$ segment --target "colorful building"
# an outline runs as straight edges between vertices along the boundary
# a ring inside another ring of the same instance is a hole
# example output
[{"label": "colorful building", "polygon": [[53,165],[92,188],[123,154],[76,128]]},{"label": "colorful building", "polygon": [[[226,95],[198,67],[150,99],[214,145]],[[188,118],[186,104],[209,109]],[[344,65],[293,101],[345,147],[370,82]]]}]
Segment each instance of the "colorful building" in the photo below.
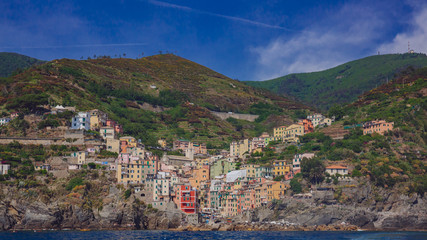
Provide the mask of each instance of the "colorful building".
[{"label": "colorful building", "polygon": [[287,175],[287,173],[291,172],[291,169],[289,165],[287,165],[286,160],[277,160],[273,162],[273,176],[275,177],[280,176],[284,175],[283,176]]},{"label": "colorful building", "polygon": [[180,185],[178,189],[177,195],[177,199],[179,203],[178,206],[180,210],[187,214],[194,214],[198,212],[197,201],[197,190],[189,185]]},{"label": "colorful building", "polygon": [[107,114],[97,109],[94,109],[88,112],[90,117],[90,129],[93,130],[99,129],[101,127],[106,125],[106,121],[108,117]]},{"label": "colorful building", "polygon": [[158,160],[154,156],[146,157],[141,159],[141,158],[137,156],[133,156],[128,153],[120,153],[117,162],[117,175],[118,183],[129,184],[137,184],[144,183],[146,179],[157,174],[158,170]]},{"label": "colorful building", "polygon": [[8,173],[10,169],[10,164],[0,164],[0,173],[1,175],[5,175],[8,174]]},{"label": "colorful building", "polygon": [[187,140],[179,139],[181,140],[174,141],[173,144],[173,150],[179,150],[179,149],[185,152],[188,149],[194,149],[194,154],[202,154],[206,155],[207,153],[207,149],[205,144],[194,143]]},{"label": "colorful building", "polygon": [[274,128],[273,131],[273,136],[276,137],[283,137],[284,135],[284,133],[287,127],[285,126],[279,126],[281,127]]},{"label": "colorful building", "polygon": [[77,151],[79,152],[75,152],[71,153],[71,157],[76,158],[77,160],[77,164],[82,165],[86,163],[86,159],[88,155],[88,153],[84,151]]},{"label": "colorful building", "polygon": [[314,157],[316,155],[313,153],[306,153],[302,154],[296,154],[293,159],[293,163],[292,168],[295,175],[301,171],[301,161],[304,157],[305,158],[309,159]]},{"label": "colorful building", "polygon": [[236,169],[236,163],[234,162],[229,161],[226,159],[221,159],[212,164],[210,168],[210,178],[212,179],[217,176],[223,175]]},{"label": "colorful building", "polygon": [[120,153],[120,140],[116,139],[112,139],[108,138],[106,140],[106,150],[112,152]]},{"label": "colorful building", "polygon": [[115,133],[114,128],[110,127],[101,127],[100,129],[100,133],[101,137],[105,140],[106,139],[114,139],[115,135]]},{"label": "colorful building", "polygon": [[251,148],[251,142],[249,139],[245,139],[237,142],[235,141],[230,144],[230,156],[238,157],[242,157],[245,153],[250,153],[252,149]]},{"label": "colorful building", "polygon": [[78,130],[82,129],[85,130],[90,130],[90,114],[86,112],[80,112],[72,118],[72,120],[71,129]]},{"label": "colorful building", "polygon": [[131,150],[128,150],[128,148],[136,148],[137,144],[137,142],[135,138],[128,136],[125,137],[121,137],[120,140],[120,148],[122,153],[126,153]]},{"label": "colorful building", "polygon": [[394,122],[387,122],[384,120],[376,120],[378,121],[374,121],[366,122],[363,126],[363,135],[376,133],[383,135],[384,135],[385,132],[393,130],[394,124]]},{"label": "colorful building", "polygon": [[311,121],[314,127],[318,126],[323,119],[326,119],[324,118],[326,117],[321,114],[316,113],[308,116],[307,115],[307,119]]},{"label": "colorful building", "polygon": [[189,178],[190,185],[194,188],[198,189],[202,189],[200,187],[202,182],[204,182],[210,179],[210,172],[209,165],[205,165],[201,167],[201,168],[193,170],[193,176]]},{"label": "colorful building", "polygon": [[302,119],[304,120],[299,120],[301,121],[297,124],[303,125],[304,129],[304,134],[305,134],[309,133],[314,132],[314,127],[312,122],[310,121],[312,120],[306,119]]},{"label": "colorful building", "polygon": [[334,165],[329,165],[331,166],[327,166],[325,172],[331,175],[339,174],[342,175],[347,175],[348,173],[348,168],[346,166]]}]

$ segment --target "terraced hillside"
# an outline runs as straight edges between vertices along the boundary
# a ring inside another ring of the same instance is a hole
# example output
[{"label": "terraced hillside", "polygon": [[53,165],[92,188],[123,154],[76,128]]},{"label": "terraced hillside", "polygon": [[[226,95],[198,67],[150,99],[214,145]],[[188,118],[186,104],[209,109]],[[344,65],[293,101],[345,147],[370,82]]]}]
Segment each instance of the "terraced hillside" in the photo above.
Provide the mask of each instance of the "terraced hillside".
[{"label": "terraced hillside", "polygon": [[[154,144],[156,139],[163,137],[169,139],[186,138],[213,144],[218,147],[232,140],[256,135],[269,128],[264,122],[271,124],[271,116],[282,116],[281,119],[295,117],[295,111],[308,108],[303,105],[261,89],[256,89],[234,80],[198,64],[171,54],[164,54],[138,59],[113,59],[107,58],[81,61],[66,59],[55,60],[30,69],[20,74],[2,80],[0,87],[4,94],[0,97],[1,111],[41,112],[37,107],[46,103],[52,106],[58,104],[69,106],[76,106],[78,110],[101,109],[110,114],[112,118],[123,124],[125,133],[141,138],[146,143]],[[255,114],[260,116],[254,123],[241,120],[221,120],[211,114],[209,110]],[[157,106],[162,106],[154,111],[147,111]]]}]

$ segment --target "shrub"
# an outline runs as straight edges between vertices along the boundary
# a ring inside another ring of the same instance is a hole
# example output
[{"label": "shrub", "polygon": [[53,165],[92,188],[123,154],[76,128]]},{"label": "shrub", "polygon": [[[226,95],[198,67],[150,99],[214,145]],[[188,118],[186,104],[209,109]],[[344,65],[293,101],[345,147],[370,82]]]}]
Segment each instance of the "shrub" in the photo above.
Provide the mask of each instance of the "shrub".
[{"label": "shrub", "polygon": [[356,169],[354,169],[352,173],[352,177],[361,177],[362,175],[360,171]]},{"label": "shrub", "polygon": [[296,193],[301,193],[302,191],[302,187],[300,182],[297,182],[299,181],[295,178],[294,178],[292,179],[291,179],[290,183],[290,187],[293,192]]},{"label": "shrub", "polygon": [[131,189],[127,189],[124,194],[125,199],[128,199],[130,197],[131,193]]},{"label": "shrub", "polygon": [[88,162],[88,167],[91,169],[95,169],[96,168],[96,164],[92,162],[90,162],[89,164]]},{"label": "shrub", "polygon": [[71,190],[75,188],[74,187],[78,186],[83,185],[83,179],[79,177],[76,177],[72,178],[69,182],[66,187],[66,190],[71,191]]}]

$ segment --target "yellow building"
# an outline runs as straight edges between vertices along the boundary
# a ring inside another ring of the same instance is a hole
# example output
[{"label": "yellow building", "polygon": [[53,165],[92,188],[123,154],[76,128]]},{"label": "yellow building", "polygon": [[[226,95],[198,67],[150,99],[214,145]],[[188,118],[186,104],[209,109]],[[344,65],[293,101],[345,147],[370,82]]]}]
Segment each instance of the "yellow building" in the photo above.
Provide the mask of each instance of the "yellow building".
[{"label": "yellow building", "polygon": [[246,153],[250,153],[252,149],[251,148],[251,142],[249,139],[245,139],[238,142],[232,142],[230,145],[230,156],[241,157]]},{"label": "yellow building", "polygon": [[243,169],[247,170],[247,178],[249,178],[253,179],[257,177],[257,173],[260,169],[260,166],[255,164],[246,164],[248,165],[244,165],[241,169],[243,170]]},{"label": "yellow building", "polygon": [[159,138],[158,143],[160,146],[160,147],[165,148],[167,145],[167,141],[164,139],[160,139]]},{"label": "yellow building", "polygon": [[288,142],[298,142],[299,140],[298,136],[300,136],[304,135],[304,126],[301,124],[293,124],[286,128],[286,129],[284,132],[284,137],[283,141]]},{"label": "yellow building", "polygon": [[284,133],[286,129],[286,126],[281,126],[277,128],[274,128],[273,131],[273,136],[276,137],[283,137]]},{"label": "yellow building", "polygon": [[287,186],[285,183],[281,182],[268,182],[267,185],[267,189],[268,201],[272,201],[274,199],[280,199],[281,196],[284,196],[285,192],[286,192]]},{"label": "yellow building", "polygon": [[285,174],[291,171],[290,166],[289,167],[286,163],[286,160],[275,160],[273,164],[273,176],[275,177],[283,175],[287,175]]},{"label": "yellow building", "polygon": [[206,158],[202,159],[196,159],[196,168],[201,168],[206,165],[209,165],[210,164],[210,160],[212,159],[209,158]]},{"label": "yellow building", "polygon": [[121,136],[120,141],[124,141],[127,142],[128,147],[135,147],[137,146],[137,142],[135,138],[134,137],[126,136],[127,137],[122,137]]},{"label": "yellow building", "polygon": [[87,152],[83,151],[78,151],[80,152],[75,152],[71,154],[71,157],[77,158],[77,163],[80,165],[82,165],[86,163],[86,158],[88,154]]},{"label": "yellow building", "polygon": [[157,160],[153,159],[146,159],[144,160],[137,157],[133,157],[128,154],[120,154],[118,159],[117,172],[117,177],[118,183],[131,184],[137,184],[144,183],[147,175],[153,175],[157,174],[158,169],[158,165]]},{"label": "yellow building", "polygon": [[91,130],[95,130],[98,129],[104,125],[105,125],[107,118],[107,114],[97,109],[92,109],[94,110],[89,111],[90,119],[90,128]]}]

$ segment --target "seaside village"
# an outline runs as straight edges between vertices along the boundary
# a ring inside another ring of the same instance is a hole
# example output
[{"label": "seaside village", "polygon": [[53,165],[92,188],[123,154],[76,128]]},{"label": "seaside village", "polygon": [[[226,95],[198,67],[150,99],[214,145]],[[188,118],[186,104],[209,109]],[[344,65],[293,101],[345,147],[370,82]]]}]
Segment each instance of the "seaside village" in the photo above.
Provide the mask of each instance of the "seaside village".
[{"label": "seaside village", "polygon": [[[131,189],[136,197],[155,208],[163,210],[171,208],[177,208],[187,214],[202,216],[208,219],[230,217],[251,209],[264,205],[268,205],[272,200],[282,198],[289,187],[289,182],[301,169],[300,164],[302,159],[315,157],[314,153],[297,154],[289,164],[286,160],[275,160],[271,166],[262,166],[254,164],[247,164],[245,160],[250,154],[262,152],[267,148],[270,142],[275,141],[298,145],[300,136],[314,131],[317,126],[331,125],[333,120],[319,114],[313,114],[308,117],[288,126],[281,126],[273,129],[273,137],[266,133],[258,137],[231,142],[229,150],[222,150],[219,155],[209,155],[205,144],[197,143],[182,139],[178,139],[171,143],[173,152],[183,153],[178,155],[164,155],[159,157],[146,150],[139,140],[131,136],[124,136],[121,125],[110,119],[107,114],[95,109],[87,112],[81,112],[75,113],[71,120],[71,126],[65,130],[63,139],[44,139],[43,145],[67,144],[77,146],[83,146],[69,156],[54,157],[44,162],[35,162],[35,170],[43,169],[53,173],[59,177],[72,171],[78,171],[92,165],[100,166],[107,171],[115,171],[117,183]],[[386,131],[393,129],[393,124],[380,120],[364,123],[363,128],[364,134],[375,132],[382,134]],[[347,166],[334,165],[326,167],[326,171],[331,175],[337,173],[343,176],[349,174]],[[66,107],[58,106],[51,109],[50,115],[65,111],[75,112],[74,107]],[[14,113],[7,117],[0,119],[1,126],[9,123],[12,119],[17,117],[19,113]],[[161,139],[157,141],[163,150],[171,150],[165,140]],[[8,164],[0,164],[0,174],[6,174],[9,168]],[[110,157],[98,158],[100,152],[116,153]],[[100,134],[98,138],[88,137],[92,133],[96,131]],[[39,143],[36,138],[26,144]],[[24,144],[32,139],[21,139]]]}]

